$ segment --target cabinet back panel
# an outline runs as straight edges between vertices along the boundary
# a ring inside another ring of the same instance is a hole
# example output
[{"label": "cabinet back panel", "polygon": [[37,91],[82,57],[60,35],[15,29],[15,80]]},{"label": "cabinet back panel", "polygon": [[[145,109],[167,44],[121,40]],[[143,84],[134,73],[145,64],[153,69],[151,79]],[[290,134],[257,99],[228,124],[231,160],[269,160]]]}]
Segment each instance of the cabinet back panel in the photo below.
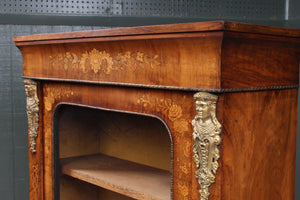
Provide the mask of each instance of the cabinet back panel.
[{"label": "cabinet back panel", "polygon": [[100,153],[154,167],[167,170],[171,170],[171,143],[169,133],[165,126],[157,119],[138,115],[121,113],[93,109],[74,107],[76,106],[66,106],[59,117],[59,157],[62,158]]}]

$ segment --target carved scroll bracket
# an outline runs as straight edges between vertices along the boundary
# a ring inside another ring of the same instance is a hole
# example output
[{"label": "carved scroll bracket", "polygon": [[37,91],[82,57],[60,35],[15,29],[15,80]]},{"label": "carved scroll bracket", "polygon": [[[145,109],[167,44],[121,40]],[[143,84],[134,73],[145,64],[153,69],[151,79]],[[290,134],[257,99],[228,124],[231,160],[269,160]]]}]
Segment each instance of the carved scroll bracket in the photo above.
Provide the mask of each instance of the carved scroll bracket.
[{"label": "carved scroll bracket", "polygon": [[195,142],[193,146],[194,158],[197,168],[196,173],[195,173],[201,188],[199,192],[201,196],[201,200],[208,200],[210,194],[209,189],[210,185],[215,182],[215,175],[219,166],[218,162],[217,162],[220,156],[218,146],[221,142],[220,132],[222,128],[216,117],[216,105],[218,98],[218,96],[205,92],[199,92],[194,95],[194,99],[196,100],[196,108],[197,114],[192,122],[193,130],[193,138]]},{"label": "carved scroll bracket", "polygon": [[34,81],[29,79],[25,79],[24,82],[25,90],[27,97],[26,105],[26,109],[28,120],[28,132],[30,140],[29,142],[30,150],[33,153],[37,152],[36,151],[36,137],[38,136],[39,118],[39,100],[37,94],[37,83]]}]

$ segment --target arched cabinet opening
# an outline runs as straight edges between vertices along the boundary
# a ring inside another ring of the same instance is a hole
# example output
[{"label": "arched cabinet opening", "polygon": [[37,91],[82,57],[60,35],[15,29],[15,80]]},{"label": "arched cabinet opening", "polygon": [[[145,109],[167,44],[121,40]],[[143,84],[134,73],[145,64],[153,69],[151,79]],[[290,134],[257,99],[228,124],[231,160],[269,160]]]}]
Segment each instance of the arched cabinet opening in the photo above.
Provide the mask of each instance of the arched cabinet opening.
[{"label": "arched cabinet opening", "polygon": [[54,166],[54,179],[55,186],[54,191],[55,199],[66,200],[70,199],[75,200],[89,199],[90,200],[118,200],[141,199],[166,200],[171,199],[172,193],[172,141],[170,132],[165,123],[157,117],[142,114],[75,105],[62,104],[57,107],[54,116]]}]

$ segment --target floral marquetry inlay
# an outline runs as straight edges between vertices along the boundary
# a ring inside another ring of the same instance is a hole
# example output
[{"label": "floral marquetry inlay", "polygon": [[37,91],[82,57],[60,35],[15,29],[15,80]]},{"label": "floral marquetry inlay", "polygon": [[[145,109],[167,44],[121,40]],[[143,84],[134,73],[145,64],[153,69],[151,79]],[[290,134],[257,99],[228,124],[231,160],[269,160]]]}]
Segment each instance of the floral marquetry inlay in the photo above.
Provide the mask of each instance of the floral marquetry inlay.
[{"label": "floral marquetry inlay", "polygon": [[62,96],[67,97],[73,96],[74,94],[74,92],[69,88],[60,88],[56,89],[52,88],[45,88],[45,91],[43,91],[47,94],[44,97],[44,101],[45,107],[47,111],[51,111],[53,108],[54,103],[57,98],[61,98]]},{"label": "floral marquetry inlay", "polygon": [[59,54],[58,55],[50,56],[50,66],[55,67],[63,67],[67,71],[71,67],[72,69],[76,69],[83,73],[87,73],[91,71],[96,74],[102,72],[105,74],[110,74],[114,71],[134,70],[141,69],[154,69],[155,67],[160,65],[160,60],[158,55],[151,56],[146,54],[142,52],[132,52],[128,51],[115,54],[111,54],[105,50],[101,51],[94,49],[85,52],[80,55],[72,52],[68,52]]},{"label": "floral marquetry inlay", "polygon": [[[188,131],[189,124],[188,121],[182,118],[183,114],[183,112],[181,104],[176,103],[171,99],[161,99],[155,98],[154,100],[152,99],[147,95],[143,95],[138,98],[137,103],[141,105],[146,108],[147,107],[155,104],[155,108],[157,112],[161,112],[166,115],[169,120],[173,122],[174,128],[179,131],[182,132]],[[185,96],[182,98],[185,99]],[[155,102],[151,102],[151,100],[153,101]]]}]

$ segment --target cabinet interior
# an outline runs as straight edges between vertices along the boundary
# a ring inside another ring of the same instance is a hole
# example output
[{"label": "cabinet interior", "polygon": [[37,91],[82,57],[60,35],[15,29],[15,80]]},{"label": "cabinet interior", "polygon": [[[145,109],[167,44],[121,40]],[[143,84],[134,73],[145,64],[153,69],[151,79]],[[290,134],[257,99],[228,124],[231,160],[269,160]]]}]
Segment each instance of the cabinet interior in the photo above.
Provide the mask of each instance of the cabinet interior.
[{"label": "cabinet interior", "polygon": [[[55,195],[56,199],[64,200],[73,199],[71,200],[87,199],[92,200],[109,199],[116,200],[139,199],[171,199],[172,177],[172,142],[169,130],[161,120],[155,117],[141,114],[124,112],[119,111],[73,105],[60,105],[56,110],[54,116],[54,138],[55,186]],[[149,187],[140,187],[138,182],[141,178],[145,182],[149,181]],[[104,157],[102,172],[97,171],[101,163],[97,156]],[[105,179],[106,173],[111,173],[113,177]],[[138,189],[131,187],[131,180],[133,185],[138,185]],[[115,167],[110,167],[114,162],[117,163]],[[85,167],[93,166],[88,171]],[[115,178],[116,182],[110,182]],[[115,173],[110,170],[117,170]],[[160,183],[162,186],[157,187]],[[99,176],[99,181],[96,177]]]}]

